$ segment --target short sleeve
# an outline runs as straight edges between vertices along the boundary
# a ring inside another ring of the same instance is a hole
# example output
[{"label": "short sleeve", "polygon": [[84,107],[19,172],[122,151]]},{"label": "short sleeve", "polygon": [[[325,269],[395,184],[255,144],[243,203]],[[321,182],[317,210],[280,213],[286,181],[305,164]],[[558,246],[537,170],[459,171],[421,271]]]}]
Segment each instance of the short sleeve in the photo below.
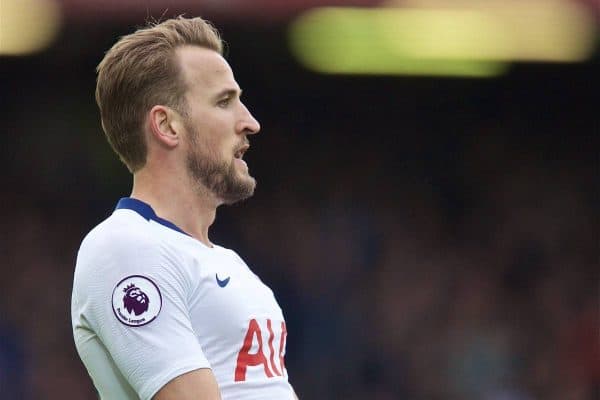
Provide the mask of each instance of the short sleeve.
[{"label": "short sleeve", "polygon": [[82,245],[77,262],[80,276],[74,287],[82,305],[82,313],[89,326],[97,335],[123,376],[142,400],[149,399],[168,382],[179,375],[200,368],[211,368],[198,341],[190,320],[187,296],[191,287],[190,279],[180,261],[159,244],[112,238],[110,246],[99,246],[100,251],[85,252]]}]

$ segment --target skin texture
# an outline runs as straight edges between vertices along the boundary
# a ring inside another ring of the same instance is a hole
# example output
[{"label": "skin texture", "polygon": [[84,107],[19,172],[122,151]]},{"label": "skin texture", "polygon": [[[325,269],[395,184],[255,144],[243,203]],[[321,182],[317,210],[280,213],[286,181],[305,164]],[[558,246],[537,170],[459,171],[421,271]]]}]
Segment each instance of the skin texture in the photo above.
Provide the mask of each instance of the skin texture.
[{"label": "skin texture", "polygon": [[[189,234],[208,246],[212,246],[208,237],[208,229],[214,220],[217,207],[251,195],[256,181],[250,176],[247,166],[235,157],[236,152],[249,141],[249,137],[260,130],[260,125],[240,100],[241,91],[228,64],[221,55],[211,50],[193,46],[185,46],[177,49],[176,53],[187,87],[186,97],[187,110],[181,112],[162,105],[156,105],[150,111],[145,125],[148,150],[146,165],[134,174],[133,197],[151,204],[158,215],[171,221]],[[217,166],[214,180],[218,183],[228,180],[230,188],[236,185],[246,190],[216,191],[202,175],[200,160],[204,160],[212,166]]]},{"label": "skin texture", "polygon": [[[257,132],[259,128],[258,122],[252,118],[249,112],[240,100],[241,90],[235,81],[231,69],[223,59],[206,52],[196,52],[194,48],[183,48],[179,53],[182,60],[183,72],[189,88],[186,98],[189,109],[189,116],[184,120],[188,134],[190,147],[187,156],[187,166],[190,177],[200,185],[198,189],[207,189],[225,203],[230,204],[251,197],[257,182],[250,176],[246,163],[232,157],[237,150],[245,150],[249,144],[248,135]],[[209,65],[209,74],[197,74]],[[232,125],[236,135],[227,135]]]}]

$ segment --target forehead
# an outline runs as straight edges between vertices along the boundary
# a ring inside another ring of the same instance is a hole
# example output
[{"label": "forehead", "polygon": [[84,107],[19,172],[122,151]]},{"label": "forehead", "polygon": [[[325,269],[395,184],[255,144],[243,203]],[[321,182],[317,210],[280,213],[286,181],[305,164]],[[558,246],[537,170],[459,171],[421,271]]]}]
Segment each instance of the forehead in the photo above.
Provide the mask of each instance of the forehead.
[{"label": "forehead", "polygon": [[239,88],[234,78],[232,69],[224,58],[218,53],[212,50],[195,46],[183,46],[175,50],[183,76],[190,90],[194,91],[198,89],[204,92],[210,93],[221,90],[226,87],[231,88]]}]

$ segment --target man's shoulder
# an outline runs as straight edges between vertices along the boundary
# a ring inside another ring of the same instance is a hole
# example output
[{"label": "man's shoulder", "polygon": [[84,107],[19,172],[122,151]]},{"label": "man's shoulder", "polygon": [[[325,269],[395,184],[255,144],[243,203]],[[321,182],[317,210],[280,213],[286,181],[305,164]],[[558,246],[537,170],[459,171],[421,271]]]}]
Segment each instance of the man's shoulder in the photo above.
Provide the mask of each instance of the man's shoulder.
[{"label": "man's shoulder", "polygon": [[245,263],[241,257],[235,250],[218,245],[215,244],[214,247],[215,253],[217,257],[222,258],[235,260],[237,262]]},{"label": "man's shoulder", "polygon": [[91,254],[96,255],[105,255],[109,254],[122,255],[131,251],[139,252],[142,249],[146,248],[150,249],[156,246],[158,241],[156,237],[149,232],[148,221],[134,212],[127,210],[118,210],[95,227],[85,236],[79,249],[79,255]]},{"label": "man's shoulder", "polygon": [[77,254],[74,275],[74,287],[83,287],[91,285],[102,286],[104,290],[112,290],[114,283],[126,276],[144,273],[157,273],[153,268],[163,269],[169,265],[169,258],[165,256],[160,240],[156,236],[147,220],[131,211],[127,210],[118,210],[91,230],[83,240]]}]

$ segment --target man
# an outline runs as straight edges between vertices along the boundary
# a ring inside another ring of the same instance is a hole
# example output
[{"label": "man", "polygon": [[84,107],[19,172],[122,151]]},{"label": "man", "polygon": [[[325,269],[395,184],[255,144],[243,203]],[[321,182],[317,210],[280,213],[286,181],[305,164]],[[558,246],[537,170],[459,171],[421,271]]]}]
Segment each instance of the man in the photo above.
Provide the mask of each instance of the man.
[{"label": "man", "polygon": [[98,67],[96,98],[107,140],[134,176],[131,197],[121,199],[112,215],[90,232],[82,242],[77,258],[72,299],[72,321],[76,347],[102,399],[114,400],[127,399],[184,400],[243,399],[280,400],[296,398],[287,378],[284,359],[287,330],[282,313],[272,293],[234,252],[214,244],[209,240],[208,231],[219,205],[233,203],[252,196],[256,183],[242,157],[249,147],[249,137],[259,131],[260,126],[240,100],[241,91],[228,64],[222,56],[222,43],[216,30],[201,18],[186,19],[181,17],[142,29],[121,38],[107,53]]}]

